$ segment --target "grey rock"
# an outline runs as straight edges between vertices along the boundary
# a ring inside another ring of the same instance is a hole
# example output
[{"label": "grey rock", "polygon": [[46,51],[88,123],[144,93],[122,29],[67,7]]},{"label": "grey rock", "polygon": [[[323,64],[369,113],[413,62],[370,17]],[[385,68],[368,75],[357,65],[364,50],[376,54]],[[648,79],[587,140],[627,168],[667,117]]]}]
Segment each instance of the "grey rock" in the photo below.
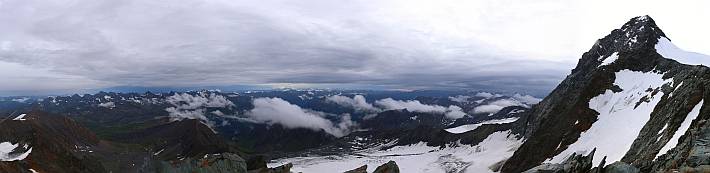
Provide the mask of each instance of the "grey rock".
[{"label": "grey rock", "polygon": [[355,169],[344,172],[345,173],[367,173],[367,165],[364,165],[360,167]]},{"label": "grey rock", "polygon": [[639,169],[626,163],[622,162],[615,162],[611,164],[606,166],[604,169],[604,173],[639,173],[640,171]]},{"label": "grey rock", "polygon": [[229,153],[222,153],[220,154],[209,154],[202,158],[186,158],[181,160],[165,161],[160,161],[159,167],[158,167],[156,172],[175,173],[223,173],[227,172],[234,173],[246,173],[246,163],[244,159],[235,154]]},{"label": "grey rock", "polygon": [[390,161],[382,165],[377,167],[373,173],[399,173],[400,171],[398,166],[395,161]]},{"label": "grey rock", "polygon": [[578,155],[575,153],[566,160],[561,163],[557,164],[552,164],[546,163],[535,167],[531,169],[524,172],[525,173],[588,173],[592,166],[592,160],[594,156],[596,149],[594,149],[588,156]]},{"label": "grey rock", "polygon": [[292,163],[288,163],[277,167],[271,168],[264,168],[253,170],[248,171],[248,173],[288,173],[292,172],[290,170],[293,166],[293,164]]}]

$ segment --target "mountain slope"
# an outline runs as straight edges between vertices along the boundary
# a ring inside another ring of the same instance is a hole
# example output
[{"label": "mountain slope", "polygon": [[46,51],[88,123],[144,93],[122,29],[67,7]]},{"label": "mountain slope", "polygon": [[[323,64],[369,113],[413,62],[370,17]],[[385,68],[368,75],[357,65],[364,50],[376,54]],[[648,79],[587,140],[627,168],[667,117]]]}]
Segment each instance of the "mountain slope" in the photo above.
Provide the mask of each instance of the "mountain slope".
[{"label": "mountain slope", "polygon": [[164,160],[173,160],[188,157],[198,157],[207,154],[213,154],[232,151],[226,141],[212,131],[209,127],[198,120],[190,119],[185,120],[169,122],[126,135],[127,142],[134,143],[140,143],[152,147],[156,152],[161,151],[155,155]]},{"label": "mountain slope", "polygon": [[[528,138],[515,153],[504,165],[501,171],[506,173],[521,172],[543,163],[560,163],[574,153],[585,155],[596,148],[592,165],[597,166],[604,162],[609,163],[620,161],[638,167],[643,171],[675,169],[679,166],[698,166],[687,163],[688,158],[680,156],[669,162],[679,163],[665,166],[653,166],[662,161],[653,162],[663,147],[672,140],[680,139],[679,146],[693,144],[685,141],[689,138],[676,133],[694,132],[704,124],[710,114],[705,108],[710,94],[706,90],[710,89],[710,67],[683,64],[670,58],[679,58],[683,60],[691,57],[663,57],[670,55],[658,53],[675,47],[670,44],[665,34],[655,23],[653,19],[647,16],[641,16],[632,19],[597,42],[589,51],[584,54],[571,74],[555,88],[552,93],[532,109],[532,115],[523,120],[527,126],[524,135]],[[689,151],[692,147],[669,150],[668,155],[678,155],[673,153]],[[699,58],[703,56],[693,56],[693,62],[707,61]],[[661,160],[670,156],[660,156]],[[659,47],[668,48],[662,51]],[[677,53],[673,55],[687,55]]]},{"label": "mountain slope", "polygon": [[89,172],[93,173],[104,172],[246,172],[246,161],[241,158],[237,150],[230,147],[227,142],[202,123],[196,120],[191,120],[168,122],[135,133],[131,133],[130,140],[118,142],[100,140],[96,135],[73,120],[64,116],[35,110],[24,114],[12,115],[0,121],[0,172],[39,172],[74,173]]},{"label": "mountain slope", "polygon": [[[98,138],[87,129],[80,126],[72,120],[62,116],[54,115],[39,111],[32,111],[25,114],[14,115],[0,122],[0,142],[6,142],[25,147],[15,148],[20,152],[26,153],[25,157],[21,157],[16,160],[4,161],[0,161],[0,172],[29,172],[29,169],[44,172],[105,172],[103,166],[95,160],[97,156],[93,152],[94,148],[98,146],[99,142]],[[52,160],[50,163],[46,160]]]}]

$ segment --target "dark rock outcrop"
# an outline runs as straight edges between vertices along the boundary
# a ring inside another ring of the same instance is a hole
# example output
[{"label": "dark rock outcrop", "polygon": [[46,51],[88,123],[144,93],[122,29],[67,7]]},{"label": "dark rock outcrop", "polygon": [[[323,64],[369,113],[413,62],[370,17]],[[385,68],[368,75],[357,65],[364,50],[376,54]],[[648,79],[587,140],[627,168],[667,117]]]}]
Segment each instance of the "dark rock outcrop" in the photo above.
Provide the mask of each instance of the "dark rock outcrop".
[{"label": "dark rock outcrop", "polygon": [[543,164],[526,171],[523,173],[588,173],[592,166],[592,160],[594,156],[594,150],[588,155],[586,156],[574,154],[568,158],[564,162],[557,164]]},{"label": "dark rock outcrop", "polygon": [[399,173],[400,171],[398,166],[394,161],[390,161],[382,165],[377,167],[373,173]]},{"label": "dark rock outcrop", "polygon": [[622,162],[615,162],[611,164],[604,167],[604,173],[639,173],[640,171],[639,169],[626,163]]},{"label": "dark rock outcrop", "polygon": [[364,165],[355,169],[344,172],[345,173],[367,173],[367,165]]},{"label": "dark rock outcrop", "polygon": [[161,173],[228,173],[226,172],[235,173],[247,173],[246,167],[247,168],[246,162],[242,158],[235,154],[229,153],[225,153],[223,154],[208,154],[201,158],[188,158],[180,160],[164,161],[160,161],[159,166],[156,166],[156,172]]},{"label": "dark rock outcrop", "polygon": [[293,164],[292,163],[288,163],[277,167],[271,168],[263,168],[254,170],[250,170],[247,172],[252,173],[288,173],[292,172],[290,170],[293,166]]}]

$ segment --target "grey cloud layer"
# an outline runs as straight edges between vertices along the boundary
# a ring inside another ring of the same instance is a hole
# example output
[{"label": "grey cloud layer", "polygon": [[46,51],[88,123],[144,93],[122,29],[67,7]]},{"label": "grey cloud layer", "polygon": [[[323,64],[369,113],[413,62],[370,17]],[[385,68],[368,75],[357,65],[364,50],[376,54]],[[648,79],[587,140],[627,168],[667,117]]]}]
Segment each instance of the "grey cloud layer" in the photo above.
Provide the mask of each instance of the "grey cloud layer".
[{"label": "grey cloud layer", "polygon": [[286,1],[198,1],[190,0],[168,1],[51,1],[4,1],[0,6],[0,48],[0,61],[21,64],[30,68],[47,68],[57,74],[77,76],[83,81],[94,81],[86,86],[138,85],[151,86],[178,86],[288,83],[374,85],[395,88],[494,88],[548,90],[562,77],[560,71],[566,71],[566,65],[509,53],[470,37],[457,37],[429,31],[437,27],[411,24],[406,19],[363,2],[355,1],[346,6],[318,0],[297,4]]}]

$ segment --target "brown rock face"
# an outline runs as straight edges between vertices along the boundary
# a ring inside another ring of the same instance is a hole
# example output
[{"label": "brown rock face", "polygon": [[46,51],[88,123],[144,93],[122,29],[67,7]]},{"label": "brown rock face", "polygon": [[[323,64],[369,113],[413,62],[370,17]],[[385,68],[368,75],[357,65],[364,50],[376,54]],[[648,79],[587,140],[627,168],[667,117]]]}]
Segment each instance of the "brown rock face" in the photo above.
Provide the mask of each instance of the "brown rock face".
[{"label": "brown rock face", "polygon": [[0,162],[0,172],[26,172],[30,169],[38,171],[62,173],[87,172],[105,172],[103,166],[96,160],[93,152],[94,148],[98,146],[99,141],[97,137],[87,129],[82,127],[72,120],[63,116],[51,114],[40,111],[32,111],[25,114],[23,120],[12,120],[21,115],[21,114],[14,115],[0,122],[0,142],[9,142],[13,143],[26,144],[32,150],[26,159],[8,162]]}]

